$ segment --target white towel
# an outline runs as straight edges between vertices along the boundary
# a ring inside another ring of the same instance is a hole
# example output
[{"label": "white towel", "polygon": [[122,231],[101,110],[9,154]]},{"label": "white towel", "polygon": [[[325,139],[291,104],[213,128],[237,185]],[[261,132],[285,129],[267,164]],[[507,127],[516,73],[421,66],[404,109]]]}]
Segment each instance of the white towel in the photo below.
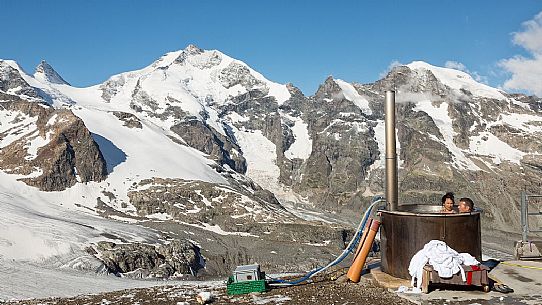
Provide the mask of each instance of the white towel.
[{"label": "white towel", "polygon": [[463,261],[463,265],[473,266],[474,265],[478,265],[480,264],[473,256],[468,253],[460,253],[459,255],[462,257]]},{"label": "white towel", "polygon": [[416,287],[419,288],[421,287],[421,281],[423,272],[423,268],[426,264],[428,261],[428,259],[424,252],[423,248],[422,250],[418,251],[412,258],[410,262],[408,270],[412,278],[411,281],[411,286],[415,287],[414,286],[414,283],[415,279],[418,279]]},{"label": "white towel", "polygon": [[465,272],[461,266],[461,264],[468,265],[477,265],[480,263],[468,253],[459,253],[448,246],[445,242],[438,240],[431,240],[419,251],[412,257],[408,270],[412,278],[411,285],[414,286],[414,281],[417,280],[417,288],[421,288],[421,281],[424,267],[426,263],[430,264],[440,277],[445,278],[451,277],[458,272],[461,272],[462,280],[466,281]]}]

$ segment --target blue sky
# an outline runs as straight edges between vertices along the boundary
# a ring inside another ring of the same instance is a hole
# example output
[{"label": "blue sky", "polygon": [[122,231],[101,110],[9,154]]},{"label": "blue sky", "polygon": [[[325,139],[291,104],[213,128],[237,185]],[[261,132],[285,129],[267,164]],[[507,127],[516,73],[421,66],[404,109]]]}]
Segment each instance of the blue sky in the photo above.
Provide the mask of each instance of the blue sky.
[{"label": "blue sky", "polygon": [[[0,0],[0,19],[4,25],[0,46],[0,58],[16,60],[30,74],[41,59],[45,59],[72,85],[81,87],[101,83],[112,75],[145,67],[166,52],[182,49],[192,43],[204,49],[217,49],[248,64],[271,80],[282,83],[290,82],[302,89],[305,94],[312,95],[328,75],[351,82],[370,83],[380,78],[393,62],[406,63],[416,60],[422,60],[437,66],[454,65],[470,71],[475,76],[493,86],[503,86],[511,91],[524,90],[531,93],[542,92],[536,83],[542,84],[542,65],[533,70],[532,65],[542,63],[542,43],[536,44],[538,37],[542,42],[542,16],[535,18],[542,10],[542,0],[506,1],[502,0],[454,1],[317,1],[276,0],[272,1],[120,1],[44,1]],[[521,33],[526,33],[526,40],[513,43]],[[528,85],[533,73],[538,82]]]}]

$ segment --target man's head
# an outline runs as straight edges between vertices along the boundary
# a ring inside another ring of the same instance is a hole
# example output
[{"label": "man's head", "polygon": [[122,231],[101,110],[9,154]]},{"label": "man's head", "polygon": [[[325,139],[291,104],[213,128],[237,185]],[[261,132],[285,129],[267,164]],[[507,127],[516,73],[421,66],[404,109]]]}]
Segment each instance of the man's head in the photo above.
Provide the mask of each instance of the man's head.
[{"label": "man's head", "polygon": [[469,198],[461,198],[459,202],[458,209],[459,212],[461,213],[472,212],[474,209],[474,205],[473,201]]}]

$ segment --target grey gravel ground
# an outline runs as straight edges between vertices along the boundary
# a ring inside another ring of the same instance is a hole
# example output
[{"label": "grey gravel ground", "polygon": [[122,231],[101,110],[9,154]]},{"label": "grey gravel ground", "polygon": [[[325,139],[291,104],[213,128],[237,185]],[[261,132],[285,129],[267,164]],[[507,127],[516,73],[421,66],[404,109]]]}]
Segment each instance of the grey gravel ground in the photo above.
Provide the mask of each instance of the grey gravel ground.
[{"label": "grey gravel ground", "polygon": [[358,284],[344,282],[340,275],[346,271],[342,270],[314,280],[314,282],[292,287],[273,288],[266,292],[231,296],[227,294],[224,286],[191,285],[187,286],[167,286],[125,290],[92,295],[86,295],[68,298],[38,299],[8,302],[4,304],[49,305],[74,305],[137,304],[141,305],[148,304],[168,304],[177,305],[198,304],[195,297],[201,292],[212,292],[213,300],[210,304],[222,305],[227,304],[289,304],[293,305],[302,304],[327,305],[365,304],[380,305],[389,305],[394,304],[403,305],[412,304],[411,302],[382,287],[377,286],[373,281],[366,277]]}]

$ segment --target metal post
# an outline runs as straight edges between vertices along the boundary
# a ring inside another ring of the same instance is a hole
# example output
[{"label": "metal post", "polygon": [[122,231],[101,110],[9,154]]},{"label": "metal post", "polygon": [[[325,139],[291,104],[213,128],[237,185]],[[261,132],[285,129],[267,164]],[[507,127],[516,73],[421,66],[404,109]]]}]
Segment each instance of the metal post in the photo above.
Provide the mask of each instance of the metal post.
[{"label": "metal post", "polygon": [[525,192],[521,192],[521,216],[522,236],[522,242],[527,242],[528,229],[527,218],[527,197]]},{"label": "metal post", "polygon": [[389,211],[396,211],[398,207],[398,186],[397,163],[396,143],[395,126],[395,91],[391,90],[386,91],[385,110],[385,127],[386,149],[386,199],[389,204]]}]

